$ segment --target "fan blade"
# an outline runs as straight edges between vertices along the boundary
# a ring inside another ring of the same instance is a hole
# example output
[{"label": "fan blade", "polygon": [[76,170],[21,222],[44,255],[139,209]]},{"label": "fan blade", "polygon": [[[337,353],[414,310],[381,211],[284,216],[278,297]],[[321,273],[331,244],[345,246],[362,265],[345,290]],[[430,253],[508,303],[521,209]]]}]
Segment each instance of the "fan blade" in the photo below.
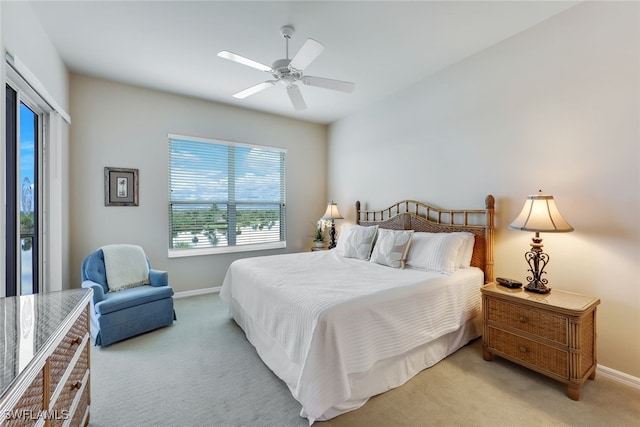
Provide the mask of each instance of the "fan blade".
[{"label": "fan blade", "polygon": [[271,67],[265,65],[252,60],[247,58],[233,53],[228,51],[221,51],[216,55],[222,58],[226,59],[245,65],[255,68],[262,71],[271,72]]},{"label": "fan blade", "polygon": [[277,81],[271,80],[270,81],[266,81],[253,86],[248,88],[233,95],[234,98],[243,99],[266,89],[274,85]]},{"label": "fan blade", "polygon": [[319,87],[329,89],[350,93],[355,89],[355,83],[344,81],[325,78],[313,76],[305,76],[300,80],[306,85]]},{"label": "fan blade", "polygon": [[308,38],[303,45],[291,61],[289,65],[290,68],[294,68],[298,70],[303,70],[321,54],[325,47],[323,44],[313,39]]},{"label": "fan blade", "polygon": [[297,85],[289,85],[287,88],[287,92],[294,108],[297,111],[305,110],[307,108],[304,100],[299,89]]}]

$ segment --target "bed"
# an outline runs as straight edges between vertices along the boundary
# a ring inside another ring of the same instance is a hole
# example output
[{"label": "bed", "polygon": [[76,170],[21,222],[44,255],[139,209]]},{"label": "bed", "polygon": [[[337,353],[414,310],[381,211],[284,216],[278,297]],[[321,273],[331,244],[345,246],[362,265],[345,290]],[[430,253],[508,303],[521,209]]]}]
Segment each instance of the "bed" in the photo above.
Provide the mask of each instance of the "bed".
[{"label": "bed", "polygon": [[435,364],[481,334],[481,316],[480,287],[493,279],[494,197],[486,196],[484,209],[445,210],[412,200],[404,200],[382,210],[363,210],[357,201],[355,224],[342,226],[336,249],[329,250],[248,258],[233,261],[227,272],[219,295],[228,306],[230,315],[241,328],[264,362],[289,388],[294,398],[302,405],[301,416],[307,418],[310,424],[359,408],[372,396],[402,385],[422,370]]}]

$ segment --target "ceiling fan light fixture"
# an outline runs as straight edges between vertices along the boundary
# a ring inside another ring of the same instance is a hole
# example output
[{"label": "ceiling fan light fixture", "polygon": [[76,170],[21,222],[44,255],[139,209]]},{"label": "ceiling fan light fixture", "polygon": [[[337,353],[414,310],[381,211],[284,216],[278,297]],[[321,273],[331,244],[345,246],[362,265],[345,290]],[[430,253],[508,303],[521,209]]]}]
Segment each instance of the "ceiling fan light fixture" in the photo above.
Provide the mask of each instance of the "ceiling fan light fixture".
[{"label": "ceiling fan light fixture", "polygon": [[295,79],[290,75],[284,75],[286,76],[282,76],[278,81],[282,84],[287,87],[295,82]]}]

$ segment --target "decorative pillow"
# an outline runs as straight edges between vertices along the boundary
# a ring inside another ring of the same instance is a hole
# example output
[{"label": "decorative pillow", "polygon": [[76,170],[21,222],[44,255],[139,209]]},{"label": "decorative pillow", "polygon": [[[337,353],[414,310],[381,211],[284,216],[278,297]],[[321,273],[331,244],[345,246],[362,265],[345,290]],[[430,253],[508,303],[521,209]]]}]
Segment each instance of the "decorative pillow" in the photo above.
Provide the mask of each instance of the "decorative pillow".
[{"label": "decorative pillow", "polygon": [[346,243],[350,236],[352,231],[356,226],[354,225],[343,225],[340,230],[337,241],[336,246],[334,250],[340,255],[344,255],[344,251],[346,246]]},{"label": "decorative pillow", "polygon": [[407,254],[414,230],[399,230],[379,229],[375,245],[372,252],[370,261],[395,268],[404,268]]},{"label": "decorative pillow", "polygon": [[377,232],[379,226],[371,226],[367,227],[356,225],[352,225],[349,234],[344,243],[344,251],[343,256],[349,258],[356,258],[364,260],[369,260],[371,252]]},{"label": "decorative pillow", "polygon": [[461,249],[459,250],[458,257],[456,264],[456,268],[470,268],[471,262],[475,240],[475,236],[471,233],[467,232],[460,232],[452,234],[461,234],[463,237],[463,241]]},{"label": "decorative pillow", "polygon": [[411,246],[407,258],[407,265],[415,268],[427,270],[436,271],[447,274],[451,274],[455,269],[457,265],[459,251],[461,250],[464,238],[460,233],[414,233]]}]

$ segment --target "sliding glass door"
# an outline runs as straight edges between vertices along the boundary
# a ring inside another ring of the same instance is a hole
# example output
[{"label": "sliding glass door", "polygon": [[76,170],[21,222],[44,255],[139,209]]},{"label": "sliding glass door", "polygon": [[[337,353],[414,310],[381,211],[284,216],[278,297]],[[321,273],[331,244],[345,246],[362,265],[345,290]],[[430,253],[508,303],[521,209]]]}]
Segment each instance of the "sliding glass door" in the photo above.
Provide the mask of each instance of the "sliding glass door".
[{"label": "sliding glass door", "polygon": [[7,84],[6,89],[6,165],[5,189],[6,211],[6,296],[34,294],[40,291],[39,253],[39,208],[39,157],[41,137],[43,133],[42,122],[43,114],[18,91]]}]

